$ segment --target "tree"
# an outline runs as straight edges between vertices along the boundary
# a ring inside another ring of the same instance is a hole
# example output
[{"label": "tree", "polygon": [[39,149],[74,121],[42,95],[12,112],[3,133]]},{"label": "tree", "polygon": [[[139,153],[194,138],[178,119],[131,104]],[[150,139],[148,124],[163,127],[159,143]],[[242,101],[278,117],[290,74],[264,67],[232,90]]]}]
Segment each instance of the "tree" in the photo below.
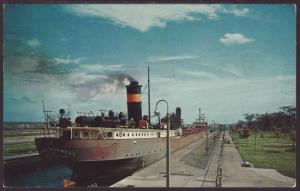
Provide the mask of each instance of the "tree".
[{"label": "tree", "polygon": [[[252,126],[252,120],[254,119],[255,115],[253,114],[244,114],[244,116],[248,123],[248,128],[250,128],[251,130]],[[255,141],[255,153],[256,151],[256,127],[254,131]]]},{"label": "tree", "polygon": [[282,118],[283,126],[282,128],[283,132],[289,132],[293,125],[294,125],[296,113],[296,109],[294,107],[290,106],[283,106],[278,108],[281,109],[282,114]]},{"label": "tree", "polygon": [[244,117],[248,123],[248,128],[250,128],[251,130],[252,126],[252,120],[253,120],[255,115],[253,114],[244,114]]}]

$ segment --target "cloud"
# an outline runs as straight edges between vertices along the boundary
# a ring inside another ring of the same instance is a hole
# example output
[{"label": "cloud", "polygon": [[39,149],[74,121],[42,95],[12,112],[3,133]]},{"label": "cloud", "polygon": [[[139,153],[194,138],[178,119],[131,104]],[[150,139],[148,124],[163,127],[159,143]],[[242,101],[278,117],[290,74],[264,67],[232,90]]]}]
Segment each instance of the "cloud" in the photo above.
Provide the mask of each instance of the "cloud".
[{"label": "cloud", "polygon": [[27,40],[25,43],[29,46],[33,48],[37,47],[41,45],[41,43],[38,39],[34,38],[33,39]]},{"label": "cloud", "polygon": [[[177,107],[176,103],[180,104],[183,112],[183,117],[185,121],[192,122],[197,115],[192,115],[188,111],[196,111],[199,106],[209,119],[220,120],[226,123],[237,121],[243,117],[242,114],[247,112],[256,113],[261,113],[275,109],[282,105],[294,105],[296,100],[295,75],[283,75],[281,76],[269,76],[250,78],[242,78],[236,79],[219,77],[221,78],[219,79],[207,81],[203,80],[176,80],[173,83],[171,78],[164,81],[158,80],[152,80],[153,85],[151,86],[156,88],[156,91],[152,91],[152,96],[158,99],[162,98],[167,98],[169,103],[173,103],[174,107]],[[208,74],[202,74],[205,76]]]},{"label": "cloud", "polygon": [[237,16],[244,16],[248,14],[249,13],[249,9],[248,8],[245,8],[241,9],[235,9],[231,10],[232,13]]},{"label": "cloud", "polygon": [[296,80],[296,75],[279,75],[274,77],[276,78],[274,79],[282,81]]},{"label": "cloud", "polygon": [[189,55],[182,55],[180,56],[162,56],[148,59],[148,62],[161,62],[170,61],[185,60],[193,59],[197,58],[197,56]]},{"label": "cloud", "polygon": [[226,45],[228,45],[243,44],[248,43],[254,41],[254,39],[251,39],[244,36],[243,34],[239,33],[226,33],[224,36],[219,39],[220,42]]},{"label": "cloud", "polygon": [[85,58],[80,58],[72,59],[68,57],[69,58],[58,57],[53,59],[56,64],[78,64]]},{"label": "cloud", "polygon": [[202,4],[196,5],[156,5],[152,4],[140,5],[142,4],[134,5],[127,4],[119,5],[108,5],[71,5],[67,6],[67,10],[74,14],[79,16],[98,17],[108,19],[117,25],[124,27],[129,27],[133,28],[142,32],[146,32],[153,27],[157,27],[162,28],[166,26],[168,21],[194,21],[199,19],[199,16],[204,16],[210,19],[217,19],[218,13],[224,13],[233,14],[239,16],[246,14],[247,9],[243,9],[241,10],[237,9],[231,12],[225,8],[220,5],[215,4],[209,5]]},{"label": "cloud", "polygon": [[122,69],[123,65],[121,64],[105,64],[107,65],[101,64],[84,64],[80,66],[81,69],[85,71],[92,72],[101,72],[109,70],[110,71],[114,71]]},{"label": "cloud", "polygon": [[187,71],[181,71],[184,73],[188,75],[190,75],[198,77],[202,77],[212,79],[219,79],[219,77],[213,74],[208,72],[198,71],[191,71],[185,70]]},{"label": "cloud", "polygon": [[[27,53],[32,49],[27,47],[19,54],[15,54],[14,49],[10,51],[14,54],[8,54],[4,58],[4,70],[5,86],[8,87],[8,86],[21,89],[23,88],[28,89],[30,88],[42,94],[47,94],[47,98],[50,92],[59,92],[57,95],[62,93],[66,94],[70,93],[74,99],[82,101],[88,101],[97,96],[102,95],[111,95],[128,84],[129,81],[134,79],[130,76],[121,72],[123,65],[119,64],[82,64],[81,61],[86,58],[71,58],[70,56],[53,58],[45,56],[38,52],[31,54]],[[25,46],[24,42],[19,42],[20,46]],[[25,102],[29,100],[23,99],[21,100]]]},{"label": "cloud", "polygon": [[34,100],[33,100],[30,98],[26,96],[22,96],[24,97],[16,98],[10,98],[10,99],[9,101],[14,104],[24,104],[22,103],[29,104],[27,103],[32,104],[38,102]]},{"label": "cloud", "polygon": [[34,57],[24,56],[12,56],[10,57],[5,57],[4,60],[4,72],[7,74],[13,74],[15,75],[23,72],[27,72],[34,71],[38,68],[39,64],[38,60]]},{"label": "cloud", "polygon": [[235,68],[231,67],[231,68],[220,67],[219,69],[221,70],[229,73],[232,74],[237,77],[243,77],[244,76],[242,72],[241,72]]}]

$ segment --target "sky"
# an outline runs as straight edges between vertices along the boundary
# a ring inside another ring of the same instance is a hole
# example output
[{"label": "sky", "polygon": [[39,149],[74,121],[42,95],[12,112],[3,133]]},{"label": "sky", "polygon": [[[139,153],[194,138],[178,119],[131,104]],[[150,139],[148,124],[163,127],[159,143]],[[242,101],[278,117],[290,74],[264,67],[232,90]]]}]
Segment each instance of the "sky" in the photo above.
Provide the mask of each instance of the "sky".
[{"label": "sky", "polygon": [[[5,4],[4,9],[3,43],[4,51],[3,61],[4,65],[3,81],[4,109],[4,121],[44,121],[42,102],[44,99],[46,109],[57,115],[60,108],[70,108],[72,119],[76,117],[78,112],[86,112],[93,111],[95,115],[101,109],[127,112],[126,86],[130,80],[135,79],[142,85],[143,101],[143,115],[148,114],[147,95],[147,66],[150,66],[151,113],[153,113],[156,102],[161,99],[167,100],[170,112],[175,112],[175,107],[181,107],[184,123],[192,123],[198,116],[199,107],[205,115],[208,122],[233,123],[243,118],[244,113],[261,113],[277,111],[280,106],[290,105],[295,107],[296,101],[296,13],[294,5],[288,4],[197,4],[164,5],[144,4],[134,5],[124,4],[120,5],[100,4]],[[157,107],[163,116],[166,111],[166,107],[163,103]]]}]

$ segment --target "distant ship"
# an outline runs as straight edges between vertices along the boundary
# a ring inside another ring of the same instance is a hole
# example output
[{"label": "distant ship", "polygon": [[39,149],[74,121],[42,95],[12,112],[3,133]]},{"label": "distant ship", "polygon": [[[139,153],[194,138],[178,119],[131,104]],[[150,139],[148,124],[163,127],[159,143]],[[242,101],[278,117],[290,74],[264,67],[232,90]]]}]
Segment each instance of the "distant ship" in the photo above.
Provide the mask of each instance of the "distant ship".
[{"label": "distant ship", "polygon": [[[86,175],[90,176],[94,175],[106,177],[108,176],[112,177],[125,175],[129,175],[138,169],[145,167],[165,157],[166,155],[166,140],[167,134],[166,125],[162,122],[155,126],[149,125],[149,117],[142,117],[142,110],[141,87],[137,81],[131,81],[127,88],[127,105],[128,119],[122,112],[117,115],[112,111],[109,111],[108,116],[103,113],[99,116],[89,116],[81,115],[76,118],[73,126],[71,120],[65,113],[65,109],[60,109],[60,117],[57,126],[51,128],[56,129],[56,136],[48,137],[35,138],[35,142],[40,156],[47,160],[55,160],[69,167],[78,175]],[[181,110],[178,106],[175,114],[170,115],[170,141],[171,153],[191,143],[203,135],[207,127],[203,126],[195,128],[182,129]]]}]

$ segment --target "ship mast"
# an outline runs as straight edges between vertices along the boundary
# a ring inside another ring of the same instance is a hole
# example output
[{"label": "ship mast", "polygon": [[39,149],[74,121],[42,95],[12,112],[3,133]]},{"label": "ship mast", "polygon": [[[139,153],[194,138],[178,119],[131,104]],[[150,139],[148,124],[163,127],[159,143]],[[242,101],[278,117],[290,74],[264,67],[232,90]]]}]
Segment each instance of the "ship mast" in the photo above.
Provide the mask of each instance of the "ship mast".
[{"label": "ship mast", "polygon": [[47,128],[48,136],[50,139],[49,124],[49,113],[53,111],[46,110],[45,107],[44,100],[42,100],[43,108],[44,115],[45,119],[44,134],[44,138],[45,137],[45,133]]},{"label": "ship mast", "polygon": [[45,137],[46,129],[47,123],[46,110],[45,112],[44,100],[42,100],[43,107],[43,111],[45,120],[44,129],[44,139]]},{"label": "ship mast", "polygon": [[148,67],[148,111],[149,125],[151,125],[151,121],[150,110],[150,81],[149,68],[149,64]]}]

